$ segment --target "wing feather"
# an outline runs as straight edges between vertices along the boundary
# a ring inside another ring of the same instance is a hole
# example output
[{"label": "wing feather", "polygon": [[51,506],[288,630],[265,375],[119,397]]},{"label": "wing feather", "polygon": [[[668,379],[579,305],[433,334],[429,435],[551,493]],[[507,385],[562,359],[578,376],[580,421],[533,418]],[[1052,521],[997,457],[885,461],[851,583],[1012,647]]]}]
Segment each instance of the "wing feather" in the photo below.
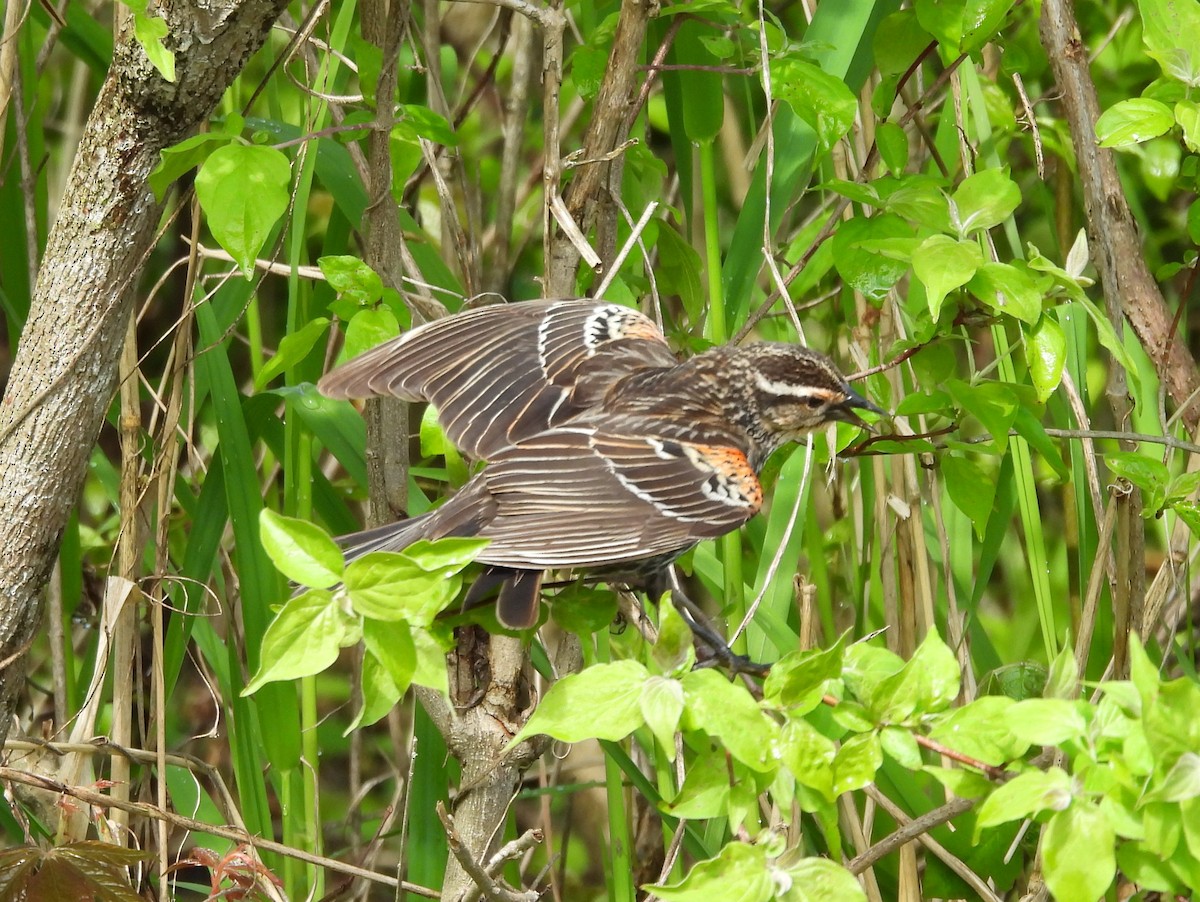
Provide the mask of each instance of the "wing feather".
[{"label": "wing feather", "polygon": [[563,423],[596,405],[615,381],[641,368],[674,366],[676,361],[656,325],[637,311],[616,305],[586,300],[536,301],[482,307],[419,327],[360,356],[326,375],[317,386],[322,393],[333,398],[362,398],[389,395],[412,401],[429,401],[436,406],[446,435],[465,453],[476,458],[490,458],[500,450]]},{"label": "wing feather", "polygon": [[494,504],[494,516],[477,534],[491,541],[479,559],[488,564],[529,568],[600,567],[680,551],[703,539],[715,537],[737,528],[757,512],[762,502],[761,486],[744,453],[735,447],[700,445],[611,432],[612,425],[601,422],[596,428],[565,428],[550,430],[497,453],[479,476]]}]

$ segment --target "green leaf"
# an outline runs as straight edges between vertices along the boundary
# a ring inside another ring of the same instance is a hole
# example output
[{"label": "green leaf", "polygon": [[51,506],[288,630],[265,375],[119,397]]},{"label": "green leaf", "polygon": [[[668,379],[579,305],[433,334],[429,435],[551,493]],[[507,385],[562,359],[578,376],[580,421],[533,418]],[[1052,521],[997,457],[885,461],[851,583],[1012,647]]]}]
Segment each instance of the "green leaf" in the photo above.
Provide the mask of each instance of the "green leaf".
[{"label": "green leaf", "polygon": [[992,514],[996,490],[995,474],[986,469],[976,460],[957,454],[945,454],[940,457],[940,465],[949,497],[956,507],[971,520],[978,540],[982,541]]},{"label": "green leaf", "polygon": [[[876,645],[859,642],[854,644],[846,651],[843,677],[846,687],[855,698],[868,705],[874,699],[880,685],[888,678],[901,671],[904,666],[904,660],[894,653]],[[836,711],[844,706],[839,705]]]},{"label": "green leaf", "polygon": [[162,17],[149,15],[143,10],[134,14],[134,34],[137,41],[142,47],[149,61],[166,81],[172,83],[176,82],[176,69],[174,53],[165,46],[162,39],[170,34],[168,24]]},{"label": "green leaf", "polygon": [[692,321],[700,321],[705,309],[706,294],[701,277],[703,266],[698,252],[667,222],[659,222],[655,245],[659,253],[659,264],[655,270],[660,290],[665,293],[678,295]]},{"label": "green leaf", "polygon": [[940,182],[930,180],[926,177],[911,177],[904,178],[904,186],[894,191],[887,197],[885,205],[887,211],[935,232],[947,232],[951,230],[949,201]]},{"label": "green leaf", "polygon": [[955,795],[973,799],[982,797],[989,794],[993,790],[994,786],[990,780],[981,774],[958,768],[948,768],[930,765],[925,765],[921,769],[932,776],[947,789]]},{"label": "green leaf", "polygon": [[1012,385],[999,382],[986,382],[973,385],[951,378],[944,386],[950,393],[961,410],[977,419],[992,436],[998,452],[1003,453],[1007,446],[1009,433],[1020,406],[1020,398]]},{"label": "green leaf", "polygon": [[350,360],[368,350],[400,335],[400,325],[394,313],[386,307],[363,308],[353,315],[346,325],[344,346],[338,361]]},{"label": "green leaf", "polygon": [[[1140,453],[1132,452],[1112,452],[1105,455],[1104,460],[1109,469],[1114,476],[1124,478],[1154,498],[1165,498],[1167,486],[1171,477],[1169,469],[1161,461]],[[1157,509],[1157,505],[1152,505],[1147,498],[1147,509]]]},{"label": "green leaf", "polygon": [[909,661],[898,671],[880,680],[868,697],[860,697],[880,722],[901,722],[916,716],[924,716],[946,708],[958,695],[960,683],[960,670],[956,659],[935,630],[931,629]]},{"label": "green leaf", "polygon": [[717,857],[696,864],[683,880],[673,885],[652,885],[643,887],[665,902],[713,902],[714,898],[726,902],[767,902],[775,897],[775,885],[767,866],[767,851],[763,846],[734,841],[725,845]]},{"label": "green leaf", "polygon": [[607,589],[600,589],[580,584],[575,584],[567,587],[554,596],[551,606],[551,615],[554,621],[565,630],[584,636],[609,627],[616,616],[618,607],[615,593]]},{"label": "green leaf", "polygon": [[310,352],[319,339],[324,335],[329,324],[329,319],[318,316],[300,328],[281,339],[277,352],[263,367],[255,379],[255,387],[260,390],[276,377],[288,369],[300,363]]},{"label": "green leaf", "polygon": [[780,731],[778,725],[760,709],[748,691],[740,684],[733,684],[722,674],[711,668],[686,673],[681,680],[685,692],[686,726],[702,730],[722,743],[731,756],[758,772],[769,772],[778,765],[780,752],[778,745]]},{"label": "green leaf", "polygon": [[1142,890],[1157,891],[1167,893],[1177,890],[1179,885],[1169,865],[1161,856],[1143,848],[1139,843],[1122,843],[1117,851],[1117,863],[1123,875]]},{"label": "green leaf", "polygon": [[880,731],[880,738],[883,751],[904,768],[911,770],[919,770],[923,764],[919,745],[910,730],[900,727],[887,727]]},{"label": "green leaf", "polygon": [[1030,743],[1017,737],[1008,726],[1007,712],[1015,703],[1012,699],[1001,696],[986,696],[949,712],[936,720],[930,732],[931,738],[948,747],[988,764],[997,766],[1019,757],[1028,749]]},{"label": "green leaf", "polygon": [[905,396],[895,408],[896,415],[911,416],[935,413],[942,416],[950,416],[951,399],[947,393],[938,390],[923,392],[915,392]]},{"label": "green leaf", "polygon": [[644,666],[632,659],[612,663],[592,665],[579,673],[566,676],[553,685],[542,699],[531,718],[510,743],[509,747],[532,735],[544,734],[566,742],[576,742],[589,739],[621,740],[643,724],[642,701],[643,692],[650,675]]},{"label": "green leaf", "polygon": [[790,771],[797,781],[817,791],[828,801],[832,802],[836,798],[833,789],[833,764],[837,752],[834,742],[802,718],[789,718],[782,729],[780,738],[781,756],[785,767]]},{"label": "green leaf", "polygon": [[845,730],[858,733],[874,730],[876,725],[863,705],[855,701],[843,701],[833,708],[830,715],[835,724]]},{"label": "green leaf", "polygon": [[688,819],[704,819],[725,815],[730,801],[732,776],[730,763],[726,757],[714,749],[696,756],[688,766],[684,781],[677,794],[663,809],[672,816]]},{"label": "green leaf", "polygon": [[772,84],[776,97],[789,105],[800,119],[809,125],[817,134],[818,155],[822,155],[847,133],[853,124],[858,110],[857,98],[841,79],[825,72],[816,65],[794,57],[774,58],[770,63]]},{"label": "green leaf", "polygon": [[1174,118],[1182,130],[1184,142],[1188,149],[1194,153],[1200,151],[1200,105],[1194,101],[1187,100],[1177,102],[1174,109]]},{"label": "green leaf", "polygon": [[1200,199],[1194,201],[1188,206],[1187,215],[1187,230],[1188,238],[1195,244],[1200,244]]},{"label": "green leaf", "polygon": [[608,49],[582,44],[570,54],[570,68],[571,78],[576,90],[583,99],[590,100],[595,96],[601,84],[610,53]]},{"label": "green leaf", "polygon": [[1042,692],[1042,697],[1069,700],[1079,699],[1080,687],[1074,652],[1068,642],[1062,649],[1051,664],[1046,676]]},{"label": "green leaf", "polygon": [[963,180],[951,196],[950,211],[951,219],[959,233],[964,238],[977,231],[988,229],[1005,221],[1019,206],[1021,199],[1020,189],[1002,169],[987,169]]},{"label": "green leaf", "polygon": [[835,758],[833,792],[837,795],[859,789],[874,781],[875,775],[883,762],[882,749],[879,737],[874,731],[853,736],[844,741]]},{"label": "green leaf", "polygon": [[323,530],[309,522],[281,515],[264,507],[259,514],[260,538],[264,548],[277,568],[289,579],[298,584],[325,590],[341,581],[344,564],[342,551]]},{"label": "green leaf", "polygon": [[367,653],[375,658],[387,673],[397,690],[402,694],[407,690],[416,668],[416,650],[411,630],[407,624],[400,622],[386,622],[367,618],[363,624],[363,638]]},{"label": "green leaf", "polygon": [[184,174],[202,163],[215,148],[230,143],[233,139],[233,135],[223,132],[207,132],[193,136],[172,147],[160,151],[160,162],[151,173],[148,180],[157,200],[161,201],[172,184]]},{"label": "green leaf", "polygon": [[463,537],[447,537],[432,541],[422,539],[406,547],[403,553],[422,569],[430,573],[442,573],[447,574],[458,573],[474,561],[489,544],[489,540]]},{"label": "green leaf", "polygon": [[1191,751],[1182,753],[1160,783],[1153,784],[1150,791],[1141,799],[1141,804],[1155,801],[1178,802],[1200,797],[1200,754]]},{"label": "green leaf", "polygon": [[651,675],[644,685],[640,706],[646,724],[658,740],[669,761],[674,761],[676,749],[674,739],[684,707],[684,694],[682,685],[677,679]]},{"label": "green leaf", "polygon": [[1055,442],[1048,434],[1038,418],[1030,407],[1024,404],[1018,408],[1012,428],[1034,448],[1055,471],[1064,483],[1071,479],[1071,473],[1062,457]]},{"label": "green leaf", "polygon": [[834,646],[824,650],[818,649],[790,652],[772,665],[763,686],[764,701],[768,704],[788,709],[791,715],[796,716],[806,713],[820,704],[827,681],[838,678],[841,674],[844,655],[844,635]]},{"label": "green leaf", "polygon": [[1064,811],[1072,802],[1071,777],[1062,768],[1052,767],[1047,771],[1031,770],[1021,774],[998,787],[984,801],[978,810],[976,831],[1014,820],[1023,819],[1044,810]]},{"label": "green leaf", "polygon": [[1150,140],[1140,147],[1136,158],[1138,168],[1145,184],[1153,198],[1162,203],[1167,202],[1176,185],[1180,175],[1183,152],[1179,142],[1172,137],[1165,136]]},{"label": "green leaf", "polygon": [[892,122],[884,122],[877,127],[876,134],[876,143],[881,160],[891,173],[896,176],[901,176],[907,166],[909,154],[908,138],[902,127]]},{"label": "green leaf", "polygon": [[416,663],[411,683],[433,689],[446,698],[449,693],[446,655],[449,649],[453,647],[453,637],[448,635],[444,641],[439,641],[438,637],[428,630],[414,627],[411,631],[416,655]]},{"label": "green leaf", "polygon": [[885,214],[868,218],[859,216],[841,223],[833,239],[833,258],[838,272],[846,283],[870,299],[877,300],[885,296],[888,291],[909,270],[909,264],[871,251],[863,246],[864,242],[892,238],[912,238],[912,230],[897,216]]},{"label": "green leaf", "polygon": [[1103,692],[1105,697],[1111,699],[1125,712],[1133,717],[1140,717],[1142,710],[1142,699],[1132,681],[1127,680],[1121,681],[1113,681],[1109,680],[1099,683],[1098,688]]},{"label": "green leaf", "polygon": [[713,35],[712,27],[699,19],[688,18],[677,33],[673,50],[676,63],[698,67],[683,74],[686,90],[682,96],[682,123],[684,134],[694,144],[707,144],[713,142],[723,127],[724,111],[723,77],[718,73],[704,69],[721,63],[705,45],[701,38]]},{"label": "green leaf", "polygon": [[1127,376],[1136,393],[1140,386],[1139,369],[1119,338],[1107,316],[1087,296],[1081,296],[1074,301],[1082,306],[1092,320],[1096,328],[1098,341],[1126,371]]},{"label": "green leaf", "polygon": [[1103,113],[1096,121],[1096,132],[1099,145],[1103,147],[1122,147],[1141,143],[1164,134],[1174,126],[1175,119],[1170,108],[1155,99],[1132,98],[1120,101]]},{"label": "green leaf", "polygon": [[410,125],[417,135],[436,144],[452,147],[457,146],[458,140],[453,128],[448,120],[428,107],[415,104],[400,104],[398,112],[405,122]]},{"label": "green leaf", "polygon": [[1085,702],[1060,699],[1028,699],[1016,703],[1005,711],[1005,718],[1008,728],[1014,735],[1035,745],[1051,746],[1083,738],[1087,731],[1087,719],[1084,712],[1092,710]]},{"label": "green leaf", "polygon": [[452,453],[454,449],[453,443],[448,439],[439,422],[438,410],[431,404],[426,406],[422,416],[419,431],[421,457],[434,457]]},{"label": "green leaf", "polygon": [[913,253],[912,262],[914,272],[925,286],[927,301],[932,319],[937,321],[947,293],[968,283],[984,261],[978,244],[973,241],[958,241],[946,235],[933,235],[920,244]]},{"label": "green leaf", "polygon": [[350,255],[331,255],[318,258],[317,262],[327,282],[340,297],[350,301],[359,306],[367,307],[381,299],[383,292],[383,284],[380,276],[360,258]]},{"label": "green leaf", "polygon": [[659,631],[657,640],[651,649],[652,659],[664,674],[677,675],[689,671],[695,663],[696,657],[692,630],[676,609],[669,594],[662,597],[659,609]]},{"label": "green leaf", "polygon": [[995,35],[1012,5],[1014,0],[918,0],[915,5],[918,20],[924,29],[934,36],[947,52],[955,56],[979,49]]},{"label": "green leaf", "polygon": [[1038,401],[1044,403],[1056,389],[1061,381],[1066,357],[1066,338],[1061,326],[1050,314],[1044,313],[1033,328],[1026,330],[1025,354],[1029,367],[1031,380],[1037,393]]},{"label": "green leaf", "polygon": [[929,43],[930,35],[921,25],[913,9],[905,8],[885,16],[872,38],[872,48],[875,64],[883,76],[898,76],[907,71],[917,57]]},{"label": "green leaf", "polygon": [[364,703],[343,734],[347,736],[360,727],[373,724],[388,714],[405,694],[397,687],[384,666],[374,655],[369,653],[362,656],[361,675],[361,689]]},{"label": "green leaf", "polygon": [[1138,6],[1142,19],[1142,35],[1148,54],[1160,64],[1165,75],[1192,87],[1200,86],[1200,58],[1195,50],[1200,46],[1200,5],[1193,0],[1138,0]]},{"label": "green leaf", "polygon": [[1179,501],[1171,504],[1171,509],[1188,527],[1195,536],[1200,537],[1200,504],[1188,501]]},{"label": "green leaf", "polygon": [[1054,283],[1052,294],[1063,295],[1073,300],[1086,299],[1083,289],[1093,283],[1093,279],[1080,275],[1087,264],[1087,247],[1085,233],[1081,232],[1069,254],[1066,269],[1055,264],[1047,258],[1031,243],[1027,244],[1028,265],[1031,270],[1049,275]]},{"label": "green leaf", "polygon": [[394,126],[389,136],[389,146],[392,158],[393,184],[393,197],[399,202],[405,184],[424,160],[424,155],[419,138],[412,124],[406,121],[401,121]]},{"label": "green leaf", "polygon": [[1200,752],[1200,719],[1195,715],[1200,709],[1200,683],[1186,676],[1160,684],[1156,697],[1148,702],[1144,698],[1142,722],[1157,771],[1172,768],[1183,754]]},{"label": "green leaf", "polygon": [[1134,635],[1131,639],[1129,651],[1130,678],[1139,695],[1141,703],[1140,714],[1144,717],[1145,713],[1156,705],[1161,688],[1161,681],[1156,667],[1147,654],[1138,636]]},{"label": "green leaf", "polygon": [[1192,496],[1200,487],[1200,470],[1193,470],[1173,477],[1167,487],[1166,494],[1168,501],[1184,500]]},{"label": "green leaf", "polygon": [[196,193],[214,237],[234,259],[247,279],[253,275],[254,262],[275,225],[288,207],[291,170],[287,156],[277,150],[263,146],[234,143],[215,149],[201,167],[195,182]]},{"label": "green leaf", "polygon": [[1042,836],[1042,851],[1046,884],[1058,902],[1094,902],[1106,894],[1115,874],[1115,834],[1105,816],[1095,804],[1081,800],[1051,818]]},{"label": "green leaf", "polygon": [[1142,807],[1140,812],[1144,827],[1144,845],[1162,856],[1176,858],[1181,851],[1180,842],[1182,836],[1181,805],[1158,802],[1152,802]]},{"label": "green leaf", "polygon": [[781,902],[866,902],[867,896],[858,881],[849,871],[832,861],[822,858],[808,858],[788,867],[783,871],[790,885],[785,888],[777,873],[776,882],[780,889],[776,898]]},{"label": "green leaf", "polygon": [[241,694],[246,697],[268,682],[294,679],[319,673],[335,662],[346,634],[345,623],[339,604],[332,593],[322,590],[311,590],[289,600],[281,609],[264,633],[260,653],[260,668]]},{"label": "green leaf", "polygon": [[832,179],[818,186],[819,190],[828,190],[864,206],[881,206],[883,202],[876,188],[871,183],[862,183],[849,181],[845,179]]},{"label": "green leaf", "polygon": [[1031,325],[1036,324],[1041,316],[1043,295],[1023,265],[989,262],[983,264],[967,284],[968,289],[995,314],[1006,314]]},{"label": "green leaf", "polygon": [[439,613],[452,602],[461,586],[461,577],[440,571],[431,573],[425,570],[405,554],[392,552],[372,552],[350,563],[344,573],[343,580],[354,611],[367,617],[385,621],[402,621],[427,627]]}]

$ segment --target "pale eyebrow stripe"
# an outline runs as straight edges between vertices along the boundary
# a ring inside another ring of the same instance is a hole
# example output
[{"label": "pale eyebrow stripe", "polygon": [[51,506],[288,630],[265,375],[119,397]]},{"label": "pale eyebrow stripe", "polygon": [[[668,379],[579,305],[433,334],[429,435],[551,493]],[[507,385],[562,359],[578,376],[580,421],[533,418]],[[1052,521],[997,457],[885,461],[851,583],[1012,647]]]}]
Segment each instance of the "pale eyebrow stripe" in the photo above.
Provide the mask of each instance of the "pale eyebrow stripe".
[{"label": "pale eyebrow stripe", "polygon": [[799,398],[821,397],[832,401],[834,394],[828,389],[820,387],[799,385],[769,379],[761,373],[755,373],[755,383],[761,390],[775,394]]}]

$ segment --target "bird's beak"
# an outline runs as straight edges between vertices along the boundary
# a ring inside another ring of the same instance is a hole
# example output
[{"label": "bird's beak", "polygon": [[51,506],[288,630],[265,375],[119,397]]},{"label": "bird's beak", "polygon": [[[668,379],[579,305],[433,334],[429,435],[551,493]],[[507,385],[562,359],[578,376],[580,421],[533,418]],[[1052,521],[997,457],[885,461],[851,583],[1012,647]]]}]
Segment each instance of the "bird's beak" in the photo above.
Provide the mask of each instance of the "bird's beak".
[{"label": "bird's beak", "polygon": [[872,432],[876,431],[874,427],[865,421],[857,414],[856,410],[866,410],[883,417],[890,417],[887,412],[853,390],[845,388],[846,398],[839,404],[829,409],[828,414],[829,418],[846,422]]}]

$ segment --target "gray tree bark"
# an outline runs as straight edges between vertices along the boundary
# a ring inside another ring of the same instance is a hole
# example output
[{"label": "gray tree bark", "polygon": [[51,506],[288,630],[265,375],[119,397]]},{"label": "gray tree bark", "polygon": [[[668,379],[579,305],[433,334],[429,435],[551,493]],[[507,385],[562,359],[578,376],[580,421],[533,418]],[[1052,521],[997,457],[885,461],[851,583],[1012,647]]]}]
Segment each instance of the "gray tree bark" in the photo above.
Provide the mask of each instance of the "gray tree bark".
[{"label": "gray tree bark", "polygon": [[164,4],[161,8],[170,30],[165,42],[176,55],[176,82],[168,82],[153,68],[127,26],[117,45],[113,62],[84,131],[39,273],[29,315],[0,408],[0,649],[0,744],[7,736],[25,673],[25,654],[40,626],[40,596],[57,554],[61,533],[81,489],[88,457],[113,395],[122,340],[131,312],[135,282],[153,245],[161,211],[146,183],[163,150],[193,133],[207,118],[250,56],[262,46],[274,21],[286,7],[284,0],[199,0],[194,4]]}]

